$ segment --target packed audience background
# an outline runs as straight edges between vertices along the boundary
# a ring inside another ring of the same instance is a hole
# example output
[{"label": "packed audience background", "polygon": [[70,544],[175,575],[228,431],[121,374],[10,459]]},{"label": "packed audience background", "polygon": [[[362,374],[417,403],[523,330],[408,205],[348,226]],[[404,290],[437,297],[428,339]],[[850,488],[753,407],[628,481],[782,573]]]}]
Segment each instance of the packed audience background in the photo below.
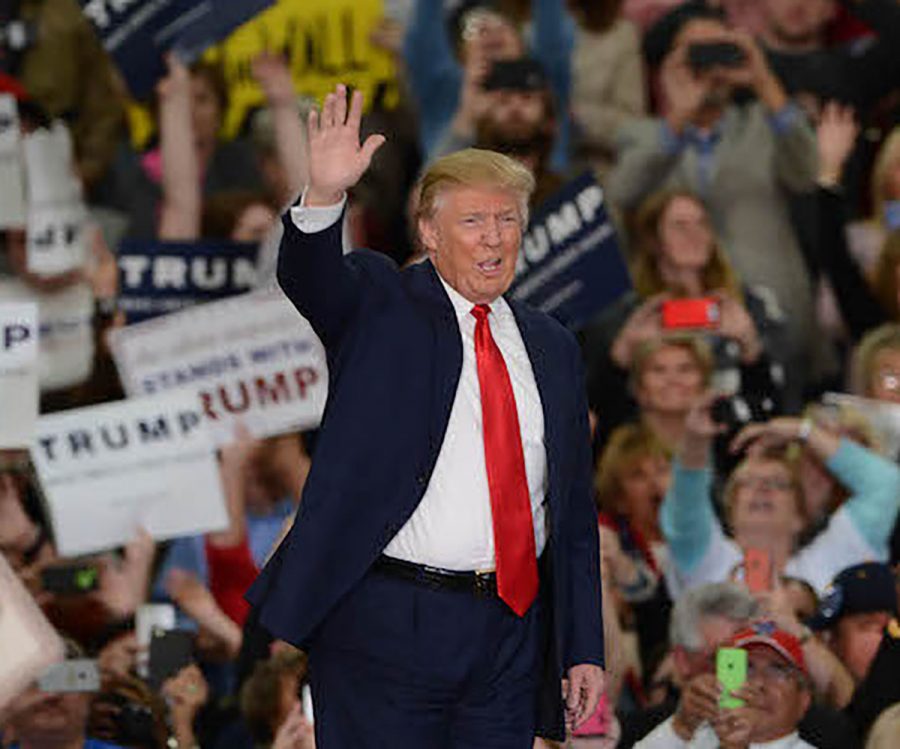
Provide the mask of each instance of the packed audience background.
[{"label": "packed audience background", "polygon": [[[434,158],[469,145],[503,151],[525,162],[537,177],[534,209],[577,174],[591,169],[602,188],[634,286],[580,329],[595,438],[596,493],[603,565],[608,691],[595,718],[569,740],[574,747],[747,747],[784,738],[836,749],[900,747],[900,626],[897,622],[900,488],[897,447],[870,419],[873,408],[900,423],[900,260],[900,3],[893,0],[410,0],[391,4],[370,39],[396,63],[399,102],[372,101],[363,130],[387,135],[387,143],[350,199],[346,245],[377,249],[401,265],[421,259],[410,222],[416,176]],[[223,532],[156,543],[143,532],[124,548],[79,561],[100,571],[93,591],[73,594],[47,589],[47,571],[73,562],[59,556],[27,450],[0,454],[0,550],[66,643],[67,657],[97,659],[101,681],[94,691],[53,692],[34,684],[0,712],[1,743],[17,747],[314,747],[303,653],[260,632],[241,595],[292,522],[315,449],[315,431],[256,440],[242,431],[218,456],[230,524]],[[290,62],[273,49],[255,60],[251,70],[267,100],[232,140],[220,136],[229,93],[215,62],[186,66],[173,57],[150,105],[156,133],[143,150],[135,150],[126,127],[124,84],[74,0],[0,2],[0,29],[24,20],[34,33],[19,44],[8,34],[0,42],[0,91],[15,95],[23,133],[61,121],[72,135],[76,172],[92,217],[86,267],[55,277],[27,269],[24,229],[0,232],[0,302],[21,298],[22,289],[70,304],[94,303],[87,368],[42,383],[41,413],[122,398],[106,335],[127,322],[117,306],[116,245],[123,238],[172,240],[227,239],[261,243],[259,284],[271,284],[281,213],[302,192],[306,167],[304,119],[315,102],[292,82]],[[146,646],[135,626],[147,604],[172,604],[192,641],[193,662],[156,684],[146,676]],[[744,709],[721,708],[714,654],[725,643],[750,652]],[[702,300],[715,306],[717,321],[709,330],[668,328],[661,309],[672,300]],[[859,396],[868,409],[821,397],[828,392]]]}]

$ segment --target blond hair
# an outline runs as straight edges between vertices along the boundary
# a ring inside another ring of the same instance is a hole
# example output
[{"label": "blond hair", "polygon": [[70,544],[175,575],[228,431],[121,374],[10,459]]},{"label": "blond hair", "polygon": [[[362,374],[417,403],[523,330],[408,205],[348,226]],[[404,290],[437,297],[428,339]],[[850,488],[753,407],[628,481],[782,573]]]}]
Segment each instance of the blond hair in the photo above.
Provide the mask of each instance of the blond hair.
[{"label": "blond hair", "polygon": [[531,172],[519,162],[503,154],[483,149],[468,148],[438,159],[427,169],[420,179],[415,192],[417,196],[415,211],[416,224],[420,220],[433,218],[443,193],[449,189],[460,187],[489,186],[510,191],[515,194],[519,201],[521,223],[524,228],[528,220],[528,201],[535,188],[535,179]]},{"label": "blond hair", "polygon": [[683,349],[691,355],[701,372],[704,387],[709,386],[715,367],[715,360],[710,346],[703,338],[696,335],[667,335],[646,340],[639,344],[633,355],[630,372],[630,383],[633,391],[638,388],[646,366],[650,357],[663,348],[670,347]]},{"label": "blond hair", "polygon": [[647,458],[659,458],[669,461],[672,453],[651,430],[642,424],[627,424],[618,428],[612,433],[599,461],[595,477],[595,486],[598,508],[607,512],[618,512],[622,490],[622,478],[624,473],[638,462]]},{"label": "blond hair", "polygon": [[900,264],[900,231],[894,231],[888,234],[882,247],[871,276],[871,285],[874,294],[882,308],[890,319],[897,320],[900,315],[900,307],[898,307],[898,288],[897,269]]},{"label": "blond hair", "polygon": [[889,175],[894,165],[900,162],[900,126],[896,126],[890,133],[880,148],[874,164],[871,183],[872,187],[872,201],[875,220],[881,223],[883,219],[883,211],[884,205],[888,198],[886,191]]},{"label": "blond hair", "polygon": [[[697,194],[682,188],[674,188],[653,193],[640,204],[631,222],[634,257],[632,268],[632,278],[636,292],[644,299],[665,291],[670,291],[662,277],[660,270],[660,231],[663,218],[672,203],[677,199],[687,199],[706,210],[704,203]],[[713,237],[710,259],[700,274],[704,291],[724,289],[738,299],[742,298],[740,284],[717,239]]]},{"label": "blond hair", "polygon": [[865,749],[893,749],[900,744],[900,704],[894,704],[881,712],[872,727],[865,745]]},{"label": "blond hair", "polygon": [[885,350],[893,350],[900,351],[900,324],[894,323],[887,323],[876,328],[865,335],[858,345],[853,355],[852,377],[851,388],[854,393],[864,396],[870,396],[876,357]]}]

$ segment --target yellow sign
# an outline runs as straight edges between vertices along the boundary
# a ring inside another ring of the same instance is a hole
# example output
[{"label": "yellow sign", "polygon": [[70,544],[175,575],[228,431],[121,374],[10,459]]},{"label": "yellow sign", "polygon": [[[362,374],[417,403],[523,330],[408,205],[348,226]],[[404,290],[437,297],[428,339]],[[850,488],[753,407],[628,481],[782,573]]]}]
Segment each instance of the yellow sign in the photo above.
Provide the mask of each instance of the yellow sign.
[{"label": "yellow sign", "polygon": [[390,55],[370,44],[369,36],[384,15],[383,0],[278,0],[276,4],[235,31],[230,37],[207,53],[207,59],[220,61],[229,89],[230,105],[225,117],[223,131],[226,138],[234,137],[249,111],[266,103],[263,94],[252,76],[251,61],[260,53],[266,51],[283,54],[288,61],[297,92],[320,100],[340,81],[363,91],[368,105],[379,98],[386,106],[393,106],[397,99],[396,71]]}]

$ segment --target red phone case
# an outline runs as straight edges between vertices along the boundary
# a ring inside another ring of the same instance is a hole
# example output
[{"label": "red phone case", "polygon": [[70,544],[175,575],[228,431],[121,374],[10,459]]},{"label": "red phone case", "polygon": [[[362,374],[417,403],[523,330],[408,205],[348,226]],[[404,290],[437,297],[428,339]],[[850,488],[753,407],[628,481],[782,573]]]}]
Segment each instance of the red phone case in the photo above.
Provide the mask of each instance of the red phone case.
[{"label": "red phone case", "polygon": [[670,300],[663,302],[661,306],[661,324],[664,329],[684,329],[688,328],[713,329],[718,327],[720,319],[719,301],[712,297]]},{"label": "red phone case", "polygon": [[744,563],[745,583],[750,593],[757,593],[769,591],[772,586],[772,568],[770,555],[765,550],[750,548],[745,551]]}]

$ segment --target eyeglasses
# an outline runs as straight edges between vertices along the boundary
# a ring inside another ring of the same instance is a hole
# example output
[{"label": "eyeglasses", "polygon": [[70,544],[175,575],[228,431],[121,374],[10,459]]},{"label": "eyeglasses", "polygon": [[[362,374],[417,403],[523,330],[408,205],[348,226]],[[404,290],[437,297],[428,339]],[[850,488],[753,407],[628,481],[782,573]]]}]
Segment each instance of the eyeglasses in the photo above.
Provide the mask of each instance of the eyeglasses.
[{"label": "eyeglasses", "polygon": [[748,665],[747,673],[749,678],[757,678],[766,681],[774,681],[783,683],[787,683],[795,678],[799,672],[792,664],[782,661],[773,661],[762,664],[751,661]]},{"label": "eyeglasses", "polygon": [[774,477],[744,476],[736,478],[733,484],[738,488],[753,488],[768,491],[786,491],[793,488],[793,483],[788,478]]}]

